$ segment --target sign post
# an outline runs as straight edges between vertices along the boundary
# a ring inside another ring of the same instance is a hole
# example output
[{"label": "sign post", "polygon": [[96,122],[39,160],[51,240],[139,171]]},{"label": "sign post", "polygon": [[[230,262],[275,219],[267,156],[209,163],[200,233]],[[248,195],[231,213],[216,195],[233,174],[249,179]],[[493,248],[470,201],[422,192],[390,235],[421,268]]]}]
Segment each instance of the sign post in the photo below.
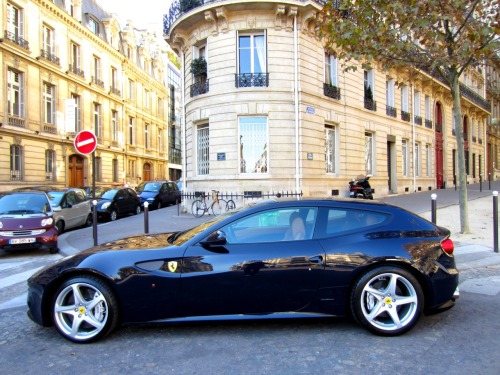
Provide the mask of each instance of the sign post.
[{"label": "sign post", "polygon": [[[94,152],[97,146],[97,138],[93,132],[86,130],[82,130],[75,136],[74,143],[75,150],[79,153],[85,155],[92,154],[92,197],[95,203],[95,184],[96,172],[95,154]],[[97,244],[97,222],[95,212],[95,204],[94,205],[94,218],[93,222],[94,230],[94,246],[98,245]]]}]

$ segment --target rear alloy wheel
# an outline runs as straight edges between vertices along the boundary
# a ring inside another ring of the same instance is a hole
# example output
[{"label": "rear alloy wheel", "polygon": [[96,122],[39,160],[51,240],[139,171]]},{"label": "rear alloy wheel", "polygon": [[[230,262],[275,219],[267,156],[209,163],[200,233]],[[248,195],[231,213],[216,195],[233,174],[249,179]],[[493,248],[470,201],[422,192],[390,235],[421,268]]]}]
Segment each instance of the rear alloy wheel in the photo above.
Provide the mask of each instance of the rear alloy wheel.
[{"label": "rear alloy wheel", "polygon": [[117,212],[116,210],[112,210],[110,213],[110,219],[111,221],[115,221],[116,220],[118,215],[117,216]]},{"label": "rear alloy wheel", "polygon": [[93,225],[93,215],[91,214],[90,213],[87,217],[87,218],[84,224],[84,227],[89,227]]},{"label": "rear alloy wheel", "polygon": [[351,295],[351,310],[356,321],[365,328],[377,334],[385,336],[396,336],[408,331],[417,323],[422,311],[424,298],[421,286],[414,276],[402,268],[390,266],[385,266],[371,270],[361,277],[355,286]]},{"label": "rear alloy wheel", "polygon": [[162,207],[162,205],[161,201],[158,201],[158,202],[156,206],[157,209],[161,209]]},{"label": "rear alloy wheel", "polygon": [[134,214],[136,215],[140,214],[142,210],[141,211],[141,207],[142,206],[138,205],[135,210]]},{"label": "rear alloy wheel", "polygon": [[59,288],[55,295],[52,306],[54,322],[57,329],[62,336],[72,341],[82,343],[94,341],[107,335],[116,327],[118,320],[118,305],[115,296],[110,288],[97,278],[91,277],[77,277],[68,280]]}]

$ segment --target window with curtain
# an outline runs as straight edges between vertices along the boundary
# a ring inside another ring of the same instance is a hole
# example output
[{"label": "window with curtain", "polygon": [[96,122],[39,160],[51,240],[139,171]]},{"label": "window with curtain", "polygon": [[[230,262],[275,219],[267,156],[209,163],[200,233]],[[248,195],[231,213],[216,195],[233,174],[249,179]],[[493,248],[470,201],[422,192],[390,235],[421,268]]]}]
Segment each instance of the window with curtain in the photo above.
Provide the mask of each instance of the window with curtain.
[{"label": "window with curtain", "polygon": [[44,121],[45,123],[55,125],[56,112],[56,108],[55,103],[56,103],[55,92],[55,86],[45,82],[43,84],[43,102],[44,104],[43,109]]},{"label": "window with curtain", "polygon": [[9,68],[7,72],[7,94],[8,114],[13,115],[19,117],[24,117],[24,74],[18,71]]},{"label": "window with curtain", "polygon": [[365,135],[365,168],[366,174],[368,174],[373,175],[374,173],[374,141],[374,137],[373,133],[366,132]]},{"label": "window with curtain", "polygon": [[20,181],[22,180],[23,172],[23,148],[19,145],[10,145],[10,170],[11,180]]},{"label": "window with curtain", "polygon": [[268,173],[268,132],[267,117],[241,117],[239,120],[239,136],[240,158],[240,173]]},{"label": "window with curtain", "polygon": [[266,54],[266,47],[265,36],[263,32],[259,33],[251,34],[239,34],[239,73],[265,73],[267,69]]},{"label": "window with curtain", "polygon": [[101,137],[103,136],[102,131],[102,126],[101,109],[101,105],[98,103],[93,102],[93,114],[94,126],[94,130],[96,137]]},{"label": "window with curtain", "polygon": [[409,158],[408,141],[406,140],[402,140],[402,174],[405,178],[409,176]]},{"label": "window with curtain", "polygon": [[336,139],[337,141],[336,127],[331,125],[325,125],[325,165],[326,173],[336,173]]},{"label": "window with curtain", "polygon": [[46,180],[52,181],[54,180],[55,160],[55,151],[53,150],[46,150],[45,153],[45,168]]},{"label": "window with curtain", "polygon": [[210,125],[207,124],[198,126],[197,131],[197,175],[209,175],[209,145],[210,141],[209,134],[209,126]]}]

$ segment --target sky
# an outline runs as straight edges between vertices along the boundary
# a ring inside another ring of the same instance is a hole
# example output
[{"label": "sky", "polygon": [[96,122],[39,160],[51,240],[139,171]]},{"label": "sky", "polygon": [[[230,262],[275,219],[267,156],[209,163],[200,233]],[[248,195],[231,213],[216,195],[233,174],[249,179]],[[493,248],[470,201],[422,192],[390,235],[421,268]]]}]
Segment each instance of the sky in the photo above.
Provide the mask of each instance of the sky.
[{"label": "sky", "polygon": [[135,28],[140,29],[145,29],[155,31],[159,31],[162,36],[163,22],[163,15],[168,13],[171,4],[171,0],[98,0],[102,7],[109,12],[114,13],[119,21],[121,29],[123,28],[128,20],[132,20]]}]

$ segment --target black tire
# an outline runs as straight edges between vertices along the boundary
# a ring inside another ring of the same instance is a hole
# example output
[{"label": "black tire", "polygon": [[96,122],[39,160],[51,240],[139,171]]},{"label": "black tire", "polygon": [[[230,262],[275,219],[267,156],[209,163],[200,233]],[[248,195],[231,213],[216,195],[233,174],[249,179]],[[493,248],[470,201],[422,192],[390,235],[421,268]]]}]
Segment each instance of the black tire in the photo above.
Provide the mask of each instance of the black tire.
[{"label": "black tire", "polygon": [[[51,307],[55,326],[59,333],[68,340],[79,343],[83,343],[95,341],[109,334],[116,326],[119,320],[119,310],[117,300],[112,290],[103,282],[99,279],[94,277],[75,277],[66,281],[59,287],[54,296]],[[79,293],[75,293],[76,289]]]},{"label": "black tire", "polygon": [[91,212],[87,217],[87,218],[84,224],[84,227],[89,227],[93,225],[93,216]]},{"label": "black tire", "polygon": [[410,330],[418,321],[422,313],[424,298],[421,286],[414,276],[409,272],[401,268],[392,266],[383,266],[367,272],[355,284],[351,294],[351,310],[354,318],[361,326],[374,333],[384,336],[394,336],[402,334]]},{"label": "black tire", "polygon": [[110,221],[116,221],[118,217],[117,211],[113,209],[110,213],[110,216],[109,214]]},{"label": "black tire", "polygon": [[138,205],[135,210],[134,213],[134,215],[137,215],[141,213],[142,211],[142,210],[140,205]]},{"label": "black tire", "polygon": [[205,211],[205,204],[200,200],[195,200],[192,205],[192,214],[196,217],[201,217],[204,215]]},{"label": "black tire", "polygon": [[158,201],[157,206],[156,204],[156,209],[161,209],[162,208],[162,204],[161,201]]},{"label": "black tire", "polygon": [[56,224],[57,230],[58,228],[58,233],[59,235],[63,233],[64,231],[64,222],[61,220],[59,220]]},{"label": "black tire", "polygon": [[227,201],[226,211],[232,210],[236,208],[236,206],[235,202],[231,199]]},{"label": "black tire", "polygon": [[51,254],[55,254],[59,252],[59,250],[57,246],[55,247],[53,247],[49,249],[49,253]]}]

